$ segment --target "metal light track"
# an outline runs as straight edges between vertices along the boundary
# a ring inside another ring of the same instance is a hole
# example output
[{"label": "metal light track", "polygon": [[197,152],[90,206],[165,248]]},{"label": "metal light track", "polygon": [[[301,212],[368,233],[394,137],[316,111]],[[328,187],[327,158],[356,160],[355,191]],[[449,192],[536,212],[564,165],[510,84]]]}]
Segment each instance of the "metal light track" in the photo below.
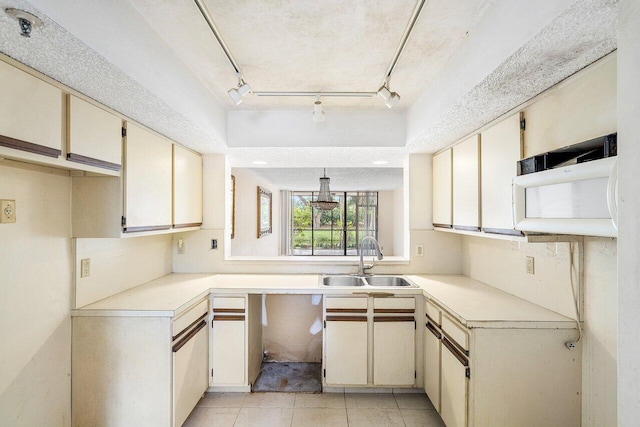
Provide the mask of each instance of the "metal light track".
[{"label": "metal light track", "polygon": [[[367,98],[376,96],[377,92],[308,92],[286,91],[252,91],[253,95],[268,97],[338,97]],[[393,72],[413,30],[421,12],[427,0],[418,0],[418,1],[413,11],[409,22],[404,32],[398,47],[384,77],[383,84],[387,83]],[[202,0],[193,0],[211,30],[223,51],[237,75],[244,77],[241,70],[223,39],[218,29],[210,15],[206,6]]]}]

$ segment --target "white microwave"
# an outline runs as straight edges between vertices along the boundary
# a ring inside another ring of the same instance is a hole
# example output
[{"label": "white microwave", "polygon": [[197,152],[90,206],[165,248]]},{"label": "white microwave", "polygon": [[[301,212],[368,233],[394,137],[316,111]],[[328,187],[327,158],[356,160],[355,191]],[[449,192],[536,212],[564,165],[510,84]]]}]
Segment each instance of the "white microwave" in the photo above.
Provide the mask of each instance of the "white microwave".
[{"label": "white microwave", "polygon": [[513,179],[513,213],[515,229],[523,232],[586,235],[592,236],[617,237],[617,156],[601,159],[519,176]]}]

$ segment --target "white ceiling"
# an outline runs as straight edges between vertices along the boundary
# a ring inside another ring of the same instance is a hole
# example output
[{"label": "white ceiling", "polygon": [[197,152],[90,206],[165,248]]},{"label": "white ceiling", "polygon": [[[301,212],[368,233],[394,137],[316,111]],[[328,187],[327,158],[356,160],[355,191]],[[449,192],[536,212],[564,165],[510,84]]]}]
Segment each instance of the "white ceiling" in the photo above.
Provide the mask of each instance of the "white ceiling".
[{"label": "white ceiling", "polygon": [[[0,51],[199,152],[228,154],[232,166],[250,166],[253,160],[267,160],[272,167],[370,167],[373,160],[390,160],[389,166],[401,167],[409,153],[436,151],[473,132],[616,48],[617,0],[537,0],[533,2],[490,0],[428,0],[393,77],[391,87],[403,96],[398,108],[388,111],[378,99],[324,100],[328,121],[314,125],[310,119],[310,100],[247,97],[239,107],[232,105],[225,92],[236,83],[233,71],[191,0],[29,0],[0,0],[0,8],[17,7],[37,14],[45,23],[29,39],[19,36],[16,23],[0,12]],[[414,6],[414,0],[291,1],[259,0],[204,0],[230,48],[254,90],[377,90]]]},{"label": "white ceiling", "polygon": [[[375,92],[381,84],[416,5],[416,0],[307,0],[285,1],[261,0],[204,0],[209,12],[227,45],[254,91],[356,91]],[[237,84],[235,73],[193,1],[179,1],[129,0],[146,21],[204,85],[229,109],[309,108],[314,100],[307,98],[272,98],[249,96],[237,108],[225,93]],[[405,49],[392,76],[391,88],[401,94],[400,109],[410,105],[466,38],[466,34],[480,17],[488,0],[429,0],[423,9]],[[323,98],[322,102],[327,108],[386,109],[380,98],[365,99],[343,98]]]},{"label": "white ceiling", "polygon": [[[403,188],[403,168],[377,168],[326,168],[326,176],[330,178],[330,191],[381,191],[394,190]],[[250,168],[250,169],[281,190],[302,191],[319,191],[319,178],[323,176],[323,168]]]}]

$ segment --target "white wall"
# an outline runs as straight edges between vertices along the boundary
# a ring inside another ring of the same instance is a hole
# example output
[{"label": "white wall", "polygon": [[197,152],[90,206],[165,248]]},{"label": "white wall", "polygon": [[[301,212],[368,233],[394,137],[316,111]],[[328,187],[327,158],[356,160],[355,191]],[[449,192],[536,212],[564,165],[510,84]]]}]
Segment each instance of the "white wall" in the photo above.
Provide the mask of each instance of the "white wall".
[{"label": "white wall", "polygon": [[397,254],[396,249],[394,244],[395,240],[394,233],[395,223],[397,219],[395,216],[396,210],[394,203],[394,191],[378,191],[378,241],[385,256],[392,256]]},{"label": "white wall", "polygon": [[393,198],[394,220],[392,234],[393,232],[393,239],[394,255],[399,256],[409,257],[409,254],[404,253],[405,217],[404,213],[405,209],[404,200],[404,189],[402,188],[393,191]]},{"label": "white wall", "polygon": [[640,162],[640,145],[637,140],[640,133],[640,103],[637,98],[640,91],[640,81],[637,76],[640,65],[640,50],[637,45],[640,38],[640,3],[635,0],[622,0],[619,5],[618,42],[618,87],[619,175],[619,247],[618,270],[619,277],[618,288],[618,419],[619,425],[628,426],[637,424],[640,413],[640,371],[640,335],[637,330],[640,323],[640,238],[640,191],[638,191],[638,166]]},{"label": "white wall", "polygon": [[0,426],[42,426],[46,425],[69,426],[71,409],[71,332],[70,309],[72,295],[71,203],[71,181],[67,172],[5,161],[0,161],[0,198],[16,199],[16,224],[0,224]]},{"label": "white wall", "polygon": [[[235,235],[231,242],[231,256],[279,256],[281,219],[280,215],[281,207],[281,200],[280,189],[276,187],[250,169],[234,168],[231,172],[235,177],[236,192],[235,209]],[[257,190],[259,186],[272,193],[272,233],[257,238],[257,213],[258,205]]]}]

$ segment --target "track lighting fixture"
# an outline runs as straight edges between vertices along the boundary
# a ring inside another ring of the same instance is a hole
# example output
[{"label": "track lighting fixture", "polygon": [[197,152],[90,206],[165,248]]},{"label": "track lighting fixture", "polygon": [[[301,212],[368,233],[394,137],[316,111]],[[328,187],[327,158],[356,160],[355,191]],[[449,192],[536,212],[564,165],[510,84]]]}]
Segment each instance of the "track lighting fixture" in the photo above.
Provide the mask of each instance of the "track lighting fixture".
[{"label": "track lighting fixture", "polygon": [[398,103],[400,99],[400,95],[395,92],[391,92],[388,86],[388,81],[385,82],[378,90],[377,94],[383,98],[385,104],[388,108],[392,108]]},{"label": "track lighting fixture", "polygon": [[251,92],[251,88],[248,83],[246,83],[240,73],[238,73],[238,88],[233,88],[228,91],[229,96],[236,105],[238,105],[241,103],[244,96]]},{"label": "track lighting fixture", "polygon": [[326,117],[326,115],[323,109],[321,102],[318,97],[314,104],[314,110],[312,113],[312,120],[315,122],[324,122]]}]

